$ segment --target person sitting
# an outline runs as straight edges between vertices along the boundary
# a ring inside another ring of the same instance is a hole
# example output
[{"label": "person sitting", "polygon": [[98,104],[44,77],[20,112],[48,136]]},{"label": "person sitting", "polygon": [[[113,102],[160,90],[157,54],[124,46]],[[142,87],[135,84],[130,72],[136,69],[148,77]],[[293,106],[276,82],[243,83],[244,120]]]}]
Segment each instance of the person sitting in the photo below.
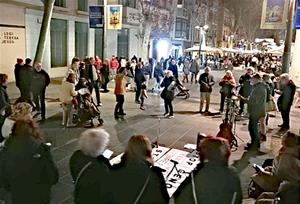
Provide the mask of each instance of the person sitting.
[{"label": "person sitting", "polygon": [[121,159],[121,163],[113,166],[112,176],[113,180],[114,192],[114,203],[120,204],[124,204],[141,203],[148,204],[153,203],[160,204],[169,203],[169,198],[168,193],[166,188],[166,184],[160,168],[154,166],[151,152],[152,152],[151,144],[148,138],[144,136],[139,135],[135,136],[132,136],[128,142],[128,144],[124,154]]},{"label": "person sitting", "polygon": [[109,183],[110,173],[109,171],[110,165],[107,159],[102,155],[109,141],[109,134],[103,129],[90,129],[83,132],[79,140],[79,150],[75,151],[71,157],[69,164],[70,168],[71,175],[75,184],[74,198],[75,204],[84,204],[109,203],[109,190],[110,192]]},{"label": "person sitting", "polygon": [[22,120],[17,120],[13,126],[11,135],[7,140],[4,147],[0,152],[0,188],[4,187],[7,191],[11,192],[12,198],[12,202],[15,204],[49,204],[50,202],[51,187],[58,182],[58,170],[53,161],[50,151],[49,146],[44,143],[38,125],[31,119],[20,119]]},{"label": "person sitting", "polygon": [[228,161],[231,153],[229,145],[227,139],[212,137],[208,137],[200,143],[199,150],[200,158],[201,162],[197,169],[191,173],[191,177],[184,182],[183,185],[175,195],[175,203],[178,204],[194,203],[225,204],[235,204],[242,203],[242,192],[240,179],[238,174],[234,168],[228,166]]},{"label": "person sitting", "polygon": [[[297,135],[289,131],[283,136],[282,142],[282,146],[279,151],[273,162],[273,166],[265,167],[264,171],[256,173],[252,177],[253,182],[261,189],[261,192],[273,192],[272,196],[268,196],[268,199],[274,199],[276,195],[275,193],[278,192],[277,194],[283,198],[281,199],[287,199],[287,197],[291,197],[295,198],[294,203],[300,203],[295,201],[297,200],[300,201],[300,165],[300,152],[299,139]],[[265,199],[265,196],[261,195],[257,200]],[[288,192],[297,192],[299,193],[290,193]]]}]

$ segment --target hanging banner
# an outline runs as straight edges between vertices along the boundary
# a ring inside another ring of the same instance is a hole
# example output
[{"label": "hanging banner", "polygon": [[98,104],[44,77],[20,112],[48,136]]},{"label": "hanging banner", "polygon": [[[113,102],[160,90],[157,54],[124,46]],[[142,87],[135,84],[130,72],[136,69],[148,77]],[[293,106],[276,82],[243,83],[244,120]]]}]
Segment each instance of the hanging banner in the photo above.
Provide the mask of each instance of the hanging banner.
[{"label": "hanging banner", "polygon": [[104,6],[89,6],[89,22],[90,28],[99,28],[103,27],[104,15]]},{"label": "hanging banner", "polygon": [[122,5],[108,5],[107,8],[107,29],[119,30],[122,29]]},{"label": "hanging banner", "polygon": [[285,0],[264,0],[263,5],[262,15],[261,24],[261,29],[286,29],[287,14],[288,12],[289,1]]},{"label": "hanging banner", "polygon": [[300,29],[300,0],[297,0],[297,4],[296,7],[297,5],[296,9],[295,22],[295,29]]}]

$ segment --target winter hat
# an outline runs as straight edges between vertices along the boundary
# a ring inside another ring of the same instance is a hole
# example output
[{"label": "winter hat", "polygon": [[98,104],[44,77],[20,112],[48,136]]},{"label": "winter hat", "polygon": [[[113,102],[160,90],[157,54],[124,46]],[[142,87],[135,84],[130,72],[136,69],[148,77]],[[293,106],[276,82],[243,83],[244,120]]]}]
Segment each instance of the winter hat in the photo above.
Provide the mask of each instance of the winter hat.
[{"label": "winter hat", "polygon": [[23,63],[23,59],[21,58],[17,58],[17,63],[19,64]]}]

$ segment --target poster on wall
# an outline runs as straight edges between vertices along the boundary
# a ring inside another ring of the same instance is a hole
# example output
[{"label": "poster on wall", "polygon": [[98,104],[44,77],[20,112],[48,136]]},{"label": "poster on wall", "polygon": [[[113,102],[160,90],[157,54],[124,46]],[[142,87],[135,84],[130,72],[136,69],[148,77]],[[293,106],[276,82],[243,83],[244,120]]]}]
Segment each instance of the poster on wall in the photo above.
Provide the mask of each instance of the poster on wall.
[{"label": "poster on wall", "polygon": [[287,15],[288,11],[289,1],[285,0],[264,0],[263,5],[262,15],[261,24],[261,29],[286,29],[286,25]]},{"label": "poster on wall", "polygon": [[119,30],[122,29],[122,5],[111,5],[107,6],[107,29]]},{"label": "poster on wall", "polygon": [[297,5],[296,9],[295,22],[295,29],[300,29],[300,0],[297,0],[297,1],[296,7]]},{"label": "poster on wall", "polygon": [[90,6],[89,9],[89,20],[90,28],[99,28],[103,27],[104,13],[104,6]]}]

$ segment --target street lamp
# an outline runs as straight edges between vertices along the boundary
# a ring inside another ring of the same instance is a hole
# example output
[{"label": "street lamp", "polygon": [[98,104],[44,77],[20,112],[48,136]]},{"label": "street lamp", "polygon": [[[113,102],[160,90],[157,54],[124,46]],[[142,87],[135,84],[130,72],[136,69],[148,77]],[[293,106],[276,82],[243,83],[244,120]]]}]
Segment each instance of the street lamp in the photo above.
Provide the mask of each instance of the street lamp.
[{"label": "street lamp", "polygon": [[195,29],[199,30],[199,51],[200,65],[202,65],[202,60],[203,62],[201,55],[201,48],[204,38],[204,36],[209,27],[208,25],[204,25],[203,27],[199,26],[195,26]]}]

